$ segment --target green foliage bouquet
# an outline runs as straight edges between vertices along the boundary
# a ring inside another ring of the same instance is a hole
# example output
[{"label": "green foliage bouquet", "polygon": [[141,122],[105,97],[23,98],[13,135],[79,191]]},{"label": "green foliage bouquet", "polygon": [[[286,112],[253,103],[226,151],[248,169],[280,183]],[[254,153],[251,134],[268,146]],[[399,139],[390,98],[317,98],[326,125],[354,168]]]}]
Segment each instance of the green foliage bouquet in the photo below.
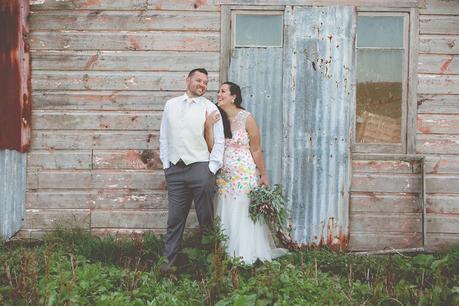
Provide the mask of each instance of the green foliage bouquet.
[{"label": "green foliage bouquet", "polygon": [[254,188],[249,195],[250,200],[249,211],[249,215],[254,222],[265,222],[273,231],[278,232],[282,230],[286,226],[287,216],[286,200],[282,192],[282,185],[277,184],[270,188],[265,185]]}]

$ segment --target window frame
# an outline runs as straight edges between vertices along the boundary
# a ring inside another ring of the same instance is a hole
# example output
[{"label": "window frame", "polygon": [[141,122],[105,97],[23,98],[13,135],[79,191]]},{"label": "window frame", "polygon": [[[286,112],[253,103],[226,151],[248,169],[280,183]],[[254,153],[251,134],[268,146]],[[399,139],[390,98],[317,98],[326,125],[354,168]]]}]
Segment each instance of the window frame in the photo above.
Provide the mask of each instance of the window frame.
[{"label": "window frame", "polygon": [[[417,84],[416,79],[417,67],[416,63],[417,59],[417,31],[419,16],[418,8],[404,9],[372,8],[357,7],[356,16],[356,27],[358,16],[405,16],[404,21],[404,25],[405,29],[403,34],[404,40],[404,58],[402,86],[401,125],[401,134],[400,143],[395,144],[387,143],[360,143],[356,142],[356,124],[357,90],[355,90],[355,108],[353,109],[352,136],[351,138],[352,142],[351,149],[352,153],[397,154],[415,154],[416,122],[416,88]],[[354,66],[357,67],[357,49],[357,36],[355,42],[355,55]],[[357,86],[357,76],[355,76],[355,86]]]},{"label": "window frame", "polygon": [[[229,5],[222,3],[221,8],[221,24],[220,53],[220,75],[219,73],[220,82],[227,81],[228,76],[231,54],[234,48],[233,41],[234,41],[233,34],[235,32],[232,27],[234,23],[233,18],[234,12],[244,12],[248,14],[256,14],[258,11],[265,15],[272,15],[275,11],[282,16],[282,45],[280,48],[283,48],[285,36],[285,22],[284,17],[285,9],[285,5]],[[262,48],[272,48],[263,46]],[[238,48],[244,48],[243,46]],[[273,47],[276,48],[280,47]]]}]

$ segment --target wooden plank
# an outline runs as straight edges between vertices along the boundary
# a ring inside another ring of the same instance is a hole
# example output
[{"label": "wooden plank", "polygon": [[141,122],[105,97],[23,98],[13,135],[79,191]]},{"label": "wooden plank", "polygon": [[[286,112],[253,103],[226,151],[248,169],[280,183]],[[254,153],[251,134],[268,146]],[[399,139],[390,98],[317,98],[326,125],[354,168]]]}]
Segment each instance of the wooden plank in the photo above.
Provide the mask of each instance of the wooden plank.
[{"label": "wooden plank", "polygon": [[400,1],[392,0],[326,0],[260,0],[215,0],[216,4],[234,5],[292,5],[290,6],[297,5],[320,6],[338,5],[357,6],[373,7],[404,8],[417,7],[421,5],[420,0],[402,0]]},{"label": "wooden plank", "polygon": [[182,30],[187,31],[220,31],[220,19],[219,12],[189,11],[161,11],[157,10],[127,11],[85,11],[74,10],[70,11],[32,11],[30,15],[30,26],[34,31],[59,30],[111,31],[130,31],[167,30],[178,31]]},{"label": "wooden plank", "polygon": [[[170,90],[177,91],[186,89],[186,78],[189,72],[101,72],[89,71],[85,72],[75,71],[35,71],[32,80],[32,85],[35,90],[156,90],[163,91]],[[208,90],[216,90],[218,87],[218,73],[212,72],[208,74],[209,80]]]},{"label": "wooden plank", "polygon": [[413,193],[420,192],[421,188],[421,180],[420,175],[416,174],[389,174],[367,173],[362,174],[360,173],[353,173],[352,180],[351,191],[354,192],[409,192]]},{"label": "wooden plank", "polygon": [[431,174],[426,176],[426,193],[447,193],[454,194],[459,193],[459,174]]},{"label": "wooden plank", "polygon": [[92,207],[96,209],[167,209],[166,192],[162,190],[139,189],[135,190],[104,190],[106,189],[93,192],[92,201]]},{"label": "wooden plank", "polygon": [[63,228],[78,228],[89,229],[91,217],[90,216],[90,210],[86,209],[65,209],[49,210],[27,209],[26,213],[24,229],[51,229],[60,227]]},{"label": "wooden plank", "polygon": [[362,173],[360,172],[366,173],[370,172],[371,173],[375,172],[380,173],[413,173],[414,168],[411,162],[407,161],[398,161],[390,160],[392,161],[386,160],[387,161],[381,160],[352,160],[352,172],[355,173]]},{"label": "wooden plank", "polygon": [[350,229],[351,235],[356,232],[363,233],[377,233],[381,232],[386,233],[408,233],[421,232],[422,221],[421,214],[417,213],[408,213],[404,214],[392,213],[388,213],[384,215],[377,213],[373,214],[371,213],[354,213],[350,215]]},{"label": "wooden plank", "polygon": [[32,150],[28,155],[28,167],[36,167],[44,169],[91,169],[92,165],[92,151],[66,151],[56,150],[48,151],[36,150]]},{"label": "wooden plank", "polygon": [[159,157],[159,150],[119,150],[103,151],[95,150],[93,157],[93,167],[96,169],[153,169],[157,170],[162,169],[162,165],[161,161]]},{"label": "wooden plank", "polygon": [[450,54],[452,55],[455,54],[455,55],[459,54],[459,35],[420,35],[419,44],[419,52],[422,53]]},{"label": "wooden plank", "polygon": [[459,95],[429,95],[425,94],[423,95],[418,95],[418,114],[427,113],[433,113],[454,114],[459,114]]},{"label": "wooden plank", "polygon": [[455,155],[442,155],[436,156],[430,155],[426,157],[425,164],[425,170],[427,174],[441,174],[448,173],[459,174],[459,156]]},{"label": "wooden plank", "polygon": [[38,173],[39,169],[35,167],[28,166],[27,169],[27,190],[39,188],[38,187]]},{"label": "wooden plank", "polygon": [[80,0],[30,0],[31,10],[94,10],[152,10],[187,10],[218,11],[220,7],[214,4],[214,0],[199,1],[181,0],[163,1],[165,0],[100,0],[96,1]]},{"label": "wooden plank", "polygon": [[188,72],[197,67],[204,67],[211,72],[215,72],[219,70],[219,52],[159,51],[84,51],[62,50],[37,50],[32,53],[32,70],[54,70],[71,71],[73,70],[84,71],[92,70],[103,71],[177,71]]},{"label": "wooden plank", "polygon": [[82,170],[67,171],[51,170],[43,170],[38,173],[39,184],[38,188],[69,189],[92,189],[96,188],[107,189],[165,189],[164,175],[163,171],[121,170],[117,171],[111,170],[96,170],[92,171]]},{"label": "wooden plank", "polygon": [[459,194],[428,194],[426,201],[427,209],[427,213],[440,214],[445,214],[458,215],[459,199]]},{"label": "wooden plank", "polygon": [[[91,224],[93,228],[162,228],[166,228],[167,216],[167,211],[161,210],[143,210],[139,211],[125,210],[93,210],[91,217]],[[189,214],[186,224],[186,227],[191,228],[197,227],[198,224],[195,212],[194,211]]]},{"label": "wooden plank", "polygon": [[437,250],[446,250],[450,249],[452,245],[459,245],[459,234],[455,233],[454,234],[436,233],[429,233],[429,235],[427,235],[427,240],[426,244],[428,248],[428,249]]},{"label": "wooden plank", "polygon": [[350,242],[349,246],[351,251],[364,250],[375,250],[398,249],[413,248],[422,246],[422,233],[405,233],[401,234],[389,233],[350,233]]},{"label": "wooden plank", "polygon": [[418,114],[417,119],[417,132],[424,134],[448,134],[450,135],[455,134],[459,134],[459,115],[455,114]]},{"label": "wooden plank", "polygon": [[[143,229],[115,228],[92,228],[91,231],[92,234],[101,237],[108,237],[125,238],[129,239],[135,236],[147,234],[153,234],[158,237],[162,235],[163,237],[166,233],[166,229],[155,229],[147,228]],[[189,229],[185,229],[185,234]]]},{"label": "wooden plank", "polygon": [[434,14],[438,15],[442,14],[449,15],[459,15],[459,6],[456,0],[429,0],[425,2],[425,7],[420,10],[422,15],[423,14]]},{"label": "wooden plank", "polygon": [[459,234],[459,214],[452,215],[432,214],[428,214],[427,219],[427,223],[428,233],[442,233]]},{"label": "wooden plank", "polygon": [[159,110],[163,110],[166,101],[176,96],[183,95],[184,91],[131,91],[39,91],[35,90],[32,95],[34,102],[32,106],[34,110],[42,109],[65,110],[146,110],[150,111]]},{"label": "wooden plank", "polygon": [[441,74],[445,74],[449,75],[454,74],[459,74],[459,56],[451,55],[424,54],[420,54],[418,58],[418,72],[420,73]]},{"label": "wooden plank", "polygon": [[415,194],[410,194],[402,193],[396,194],[374,193],[360,193],[352,192],[351,197],[350,208],[351,214],[366,212],[383,214],[384,215],[388,213],[420,213],[422,209],[421,206],[419,196]]},{"label": "wooden plank", "polygon": [[218,32],[187,32],[161,31],[105,32],[69,31],[61,32],[37,32],[31,32],[30,46],[32,50],[48,50],[50,49],[65,50],[138,50],[203,51],[219,51],[220,36]]},{"label": "wooden plank", "polygon": [[159,131],[162,113],[158,112],[127,112],[105,111],[82,112],[74,111],[70,112],[42,111],[35,111],[32,116],[35,129],[80,130],[96,130],[100,129],[105,130],[145,130],[150,131],[154,130]]},{"label": "wooden plank", "polygon": [[[402,103],[402,113],[405,106],[406,108],[406,137],[402,134],[402,138],[406,144],[406,151],[402,153],[415,154],[416,117],[417,107],[416,108],[417,94],[417,82],[418,66],[412,63],[418,62],[418,54],[419,28],[419,8],[411,8],[409,17],[410,29],[408,35],[409,41],[414,42],[409,48],[408,53],[409,58],[408,73],[408,80],[405,88],[408,92],[407,103]],[[403,129],[402,133],[404,133]]]},{"label": "wooden plank", "polygon": [[52,189],[48,190],[40,190],[34,191],[28,191],[26,195],[26,208],[43,209],[80,209],[84,208],[99,209],[167,209],[166,195],[165,191],[143,189],[137,190],[115,190],[111,189],[73,190]]},{"label": "wooden plank", "polygon": [[449,16],[427,15],[421,15],[419,20],[420,24],[420,34],[435,34],[448,35],[459,34],[459,16],[455,16],[451,15]]},{"label": "wooden plank", "polygon": [[424,154],[459,154],[459,135],[443,135],[421,134],[416,134],[416,147],[417,153]]},{"label": "wooden plank", "polygon": [[418,94],[459,94],[459,75],[436,75],[418,74]]},{"label": "wooden plank", "polygon": [[32,130],[32,149],[61,149],[65,150],[106,149],[135,149],[139,150],[150,149],[154,150],[159,148],[159,135],[150,131],[76,131]]},{"label": "wooden plank", "polygon": [[71,190],[47,191],[40,190],[36,191],[28,191],[26,194],[26,208],[29,209],[90,209],[93,205],[93,192],[84,191],[78,190]]}]

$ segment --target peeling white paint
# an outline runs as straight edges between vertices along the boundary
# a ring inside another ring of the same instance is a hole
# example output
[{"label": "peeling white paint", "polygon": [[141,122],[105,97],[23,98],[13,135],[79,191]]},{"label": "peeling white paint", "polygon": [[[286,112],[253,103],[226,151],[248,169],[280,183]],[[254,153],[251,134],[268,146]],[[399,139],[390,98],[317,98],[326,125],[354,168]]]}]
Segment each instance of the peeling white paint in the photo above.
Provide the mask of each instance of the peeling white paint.
[{"label": "peeling white paint", "polygon": [[[45,0],[30,0],[30,5],[40,5],[45,3]],[[56,0],[58,1],[60,0]]]}]

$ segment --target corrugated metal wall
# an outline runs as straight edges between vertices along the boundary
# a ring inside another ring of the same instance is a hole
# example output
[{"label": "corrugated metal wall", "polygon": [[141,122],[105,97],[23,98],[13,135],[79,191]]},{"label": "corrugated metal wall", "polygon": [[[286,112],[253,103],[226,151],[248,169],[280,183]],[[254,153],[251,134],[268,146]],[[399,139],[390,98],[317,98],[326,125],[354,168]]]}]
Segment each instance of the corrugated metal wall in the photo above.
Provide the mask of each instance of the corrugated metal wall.
[{"label": "corrugated metal wall", "polygon": [[16,1],[12,0],[0,2],[0,238],[7,239],[16,233],[24,223],[25,207],[26,173],[26,153],[19,153],[28,151],[30,143],[30,119],[31,115],[30,104],[30,74],[28,46],[26,40],[28,32],[27,18],[29,5],[27,0]]},{"label": "corrugated metal wall", "polygon": [[1,150],[0,153],[0,237],[7,239],[17,232],[22,227],[24,222],[25,208],[26,174],[26,154],[11,150]]},{"label": "corrugated metal wall", "polygon": [[247,108],[254,116],[260,129],[262,145],[265,157],[266,168],[270,179],[270,184],[281,183],[282,147],[282,111],[283,107],[282,98],[282,60],[283,48],[237,48],[232,52],[229,73],[229,80],[238,83],[241,87],[243,98],[243,106]]},{"label": "corrugated metal wall", "polygon": [[272,183],[283,183],[287,193],[294,227],[294,237],[298,242],[319,244],[324,243],[345,245],[348,239],[349,144],[351,115],[353,110],[354,91],[351,85],[353,78],[352,72],[354,28],[354,9],[347,7],[314,8],[310,7],[287,7],[285,13],[285,43],[283,48],[234,48],[231,53],[229,79],[238,83],[242,86],[247,107],[255,116],[260,125],[266,162]]},{"label": "corrugated metal wall", "polygon": [[348,212],[350,124],[354,101],[353,74],[353,45],[355,34],[355,15],[353,7],[287,7],[285,21],[287,29],[285,47],[284,71],[285,77],[284,86],[285,126],[287,133],[284,160],[284,180],[291,207],[291,214],[294,225],[294,238],[300,242],[320,244],[337,244],[345,246],[348,240]]}]

